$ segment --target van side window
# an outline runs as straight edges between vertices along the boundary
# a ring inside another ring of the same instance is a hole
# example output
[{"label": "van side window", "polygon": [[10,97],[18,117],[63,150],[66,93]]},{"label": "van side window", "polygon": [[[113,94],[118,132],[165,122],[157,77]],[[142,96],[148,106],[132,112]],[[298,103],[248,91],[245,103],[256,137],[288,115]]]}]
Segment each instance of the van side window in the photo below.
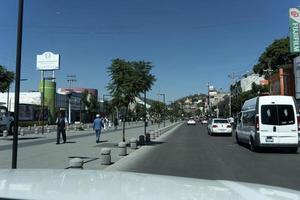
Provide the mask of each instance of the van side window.
[{"label": "van side window", "polygon": [[261,108],[261,112],[262,124],[273,125],[286,125],[293,124],[295,123],[294,110],[292,105],[262,105]]},{"label": "van side window", "polygon": [[243,118],[242,116],[243,120],[243,125],[246,126],[254,126],[255,122],[255,112],[254,110],[252,111],[248,111],[243,113]]}]

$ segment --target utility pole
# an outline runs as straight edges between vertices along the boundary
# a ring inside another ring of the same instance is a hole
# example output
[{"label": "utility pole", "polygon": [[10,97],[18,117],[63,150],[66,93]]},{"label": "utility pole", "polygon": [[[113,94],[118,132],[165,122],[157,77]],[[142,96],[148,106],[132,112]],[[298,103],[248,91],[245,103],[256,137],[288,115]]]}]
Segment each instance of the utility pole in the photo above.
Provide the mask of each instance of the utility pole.
[{"label": "utility pole", "polygon": [[73,82],[77,82],[76,75],[67,75],[68,79],[67,80],[69,84],[69,89],[68,89],[70,93],[68,95],[68,117],[69,121],[68,119],[69,124],[71,124],[71,102],[72,92],[73,94],[72,88],[71,90],[72,84]]},{"label": "utility pole", "polygon": [[209,92],[210,84],[208,81],[207,85],[208,89],[207,97],[208,103],[207,101],[208,105],[208,112],[207,110],[208,114],[210,110],[210,101]]},{"label": "utility pole", "polygon": [[[230,87],[229,102],[229,117],[231,117],[232,113],[232,94],[231,89]],[[228,76],[231,80],[231,84],[229,85],[234,85],[236,77],[238,76],[233,72],[232,74],[228,75]]]},{"label": "utility pole", "polygon": [[262,71],[267,72],[268,76],[269,91],[269,95],[271,95],[272,91],[271,93],[271,74],[273,71],[271,68],[271,62],[269,59],[268,64],[268,69]]}]

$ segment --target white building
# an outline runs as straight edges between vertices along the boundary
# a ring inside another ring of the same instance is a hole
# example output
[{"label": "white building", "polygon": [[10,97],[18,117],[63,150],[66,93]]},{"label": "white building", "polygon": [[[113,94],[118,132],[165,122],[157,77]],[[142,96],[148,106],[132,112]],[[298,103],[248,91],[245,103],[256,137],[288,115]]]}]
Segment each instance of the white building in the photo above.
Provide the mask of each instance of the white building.
[{"label": "white building", "polygon": [[[22,104],[26,104],[41,105],[41,93],[39,92],[20,92],[19,99],[19,103]],[[8,109],[9,111],[14,112],[14,106],[15,94],[14,92],[10,92],[9,95],[8,106],[7,106],[7,102],[8,94],[6,93],[0,93],[0,104],[7,107]]]},{"label": "white building", "polygon": [[259,85],[261,80],[265,80],[264,76],[260,76],[259,74],[251,74],[244,78],[242,78],[240,82],[241,82],[241,86],[242,92],[248,91],[252,89],[252,83],[257,83],[255,84]]}]

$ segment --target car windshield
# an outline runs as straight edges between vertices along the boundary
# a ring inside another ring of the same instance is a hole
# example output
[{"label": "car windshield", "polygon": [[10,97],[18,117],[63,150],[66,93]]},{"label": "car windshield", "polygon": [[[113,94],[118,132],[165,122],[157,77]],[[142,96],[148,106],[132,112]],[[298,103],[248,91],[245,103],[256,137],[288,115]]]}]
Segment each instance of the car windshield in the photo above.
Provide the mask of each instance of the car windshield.
[{"label": "car windshield", "polygon": [[[276,195],[283,197],[285,193],[276,192],[261,185],[276,186],[300,191],[300,118],[299,114],[300,96],[300,4],[298,0],[0,0],[0,200],[3,194],[22,195],[9,197],[26,198],[32,191],[41,190],[45,198],[54,199],[53,195],[65,198],[56,192],[72,188],[74,197],[64,199],[77,199],[76,194],[84,193],[86,199],[90,199],[89,193],[104,199],[120,199],[132,197],[132,199],[237,199],[261,197],[265,199],[276,199]],[[30,181],[39,179],[17,173],[23,169],[29,169],[48,177],[52,177],[50,170],[62,170],[57,180],[41,180],[41,185],[30,185]],[[126,179],[113,177],[100,187],[96,179],[107,177],[111,172],[121,177],[128,172]],[[286,195],[286,198],[300,199],[300,195]],[[107,197],[102,192],[110,189],[111,195]],[[255,188],[244,183],[258,184]],[[85,178],[75,174],[86,174]]]}]

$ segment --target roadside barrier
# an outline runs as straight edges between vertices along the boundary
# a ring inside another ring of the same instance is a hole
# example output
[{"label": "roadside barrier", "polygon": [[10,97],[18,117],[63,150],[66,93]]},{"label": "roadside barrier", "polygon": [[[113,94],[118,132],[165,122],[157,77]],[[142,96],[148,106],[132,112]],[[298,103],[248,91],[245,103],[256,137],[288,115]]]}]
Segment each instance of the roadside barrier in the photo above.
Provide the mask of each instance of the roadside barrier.
[{"label": "roadside barrier", "polygon": [[130,141],[130,145],[131,149],[137,149],[137,139],[135,138],[131,138]]},{"label": "roadside barrier", "polygon": [[3,136],[6,137],[8,137],[8,131],[6,130],[3,131]]},{"label": "roadside barrier", "polygon": [[72,158],[69,162],[69,169],[83,169],[83,160],[79,158]]},{"label": "roadside barrier", "polygon": [[104,165],[110,165],[111,163],[111,149],[109,148],[102,148],[101,151],[101,164]]},{"label": "roadside barrier", "polygon": [[127,146],[125,142],[119,142],[118,144],[119,152],[119,156],[126,156],[127,154]]}]

